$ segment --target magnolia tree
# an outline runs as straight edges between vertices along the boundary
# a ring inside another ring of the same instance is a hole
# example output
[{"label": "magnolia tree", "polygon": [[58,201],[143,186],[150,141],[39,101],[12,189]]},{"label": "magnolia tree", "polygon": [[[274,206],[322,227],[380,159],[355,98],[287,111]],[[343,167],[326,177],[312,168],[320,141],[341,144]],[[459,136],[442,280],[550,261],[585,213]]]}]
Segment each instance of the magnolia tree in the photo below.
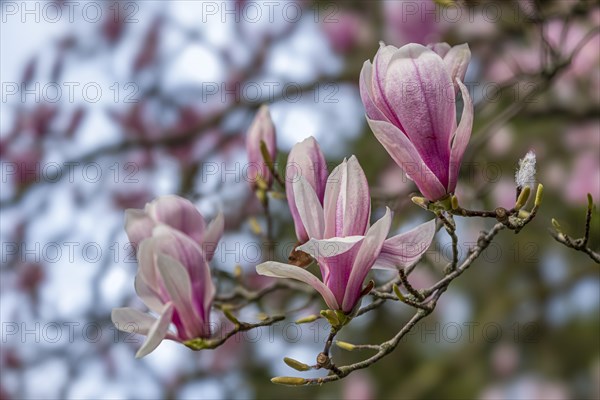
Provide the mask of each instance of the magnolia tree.
[{"label": "magnolia tree", "polygon": [[[125,231],[137,250],[138,270],[135,281],[136,292],[150,312],[131,308],[115,308],[111,318],[118,329],[147,336],[136,357],[146,356],[165,340],[174,340],[196,351],[217,348],[238,333],[268,326],[318,303],[320,314],[305,315],[295,322],[300,325],[322,319],[331,326],[324,348],[311,360],[283,359],[288,366],[300,372],[316,369],[325,371],[320,377],[280,376],[272,378],[272,382],[287,385],[317,385],[343,379],[355,371],[371,366],[398,348],[404,336],[435,309],[452,282],[477,263],[483,252],[502,231],[520,232],[535,218],[542,203],[543,185],[536,182],[536,157],[533,149],[519,161],[514,184],[514,206],[485,210],[473,209],[456,195],[463,156],[469,144],[475,116],[470,94],[463,82],[471,54],[468,44],[453,46],[443,43],[424,45],[411,43],[399,48],[382,43],[372,61],[365,61],[358,79],[368,125],[382,146],[380,157],[390,157],[416,185],[422,195],[410,197],[416,210],[420,207],[430,212],[430,220],[400,234],[390,235],[395,216],[388,207],[374,206],[366,176],[357,157],[350,155],[330,171],[318,142],[312,136],[296,144],[290,152],[284,165],[277,163],[276,130],[267,105],[261,107],[246,134],[250,185],[263,207],[267,223],[265,229],[257,228],[255,233],[265,237],[267,248],[280,245],[273,237],[270,208],[274,202],[287,202],[294,225],[297,242],[285,261],[274,257],[256,265],[256,274],[274,278],[271,283],[257,290],[250,288],[238,268],[233,274],[216,273],[209,267],[224,229],[224,216],[220,214],[208,223],[190,201],[178,196],[162,196],[147,204],[143,210],[131,209],[125,212]],[[381,343],[362,343],[360,337],[353,338],[352,343],[335,339],[355,319],[376,309],[388,302],[415,310],[394,335]],[[423,287],[410,284],[409,277],[420,265],[437,235],[448,235],[451,240],[451,256],[439,280]],[[240,321],[239,311],[251,304],[264,304],[275,291],[308,295],[308,303],[299,308],[281,310],[276,314],[264,314],[256,321]],[[555,239],[600,263],[600,255],[588,246],[593,199],[590,195],[583,238],[570,238],[554,220]],[[466,225],[474,218],[492,219],[496,222],[490,230],[483,232],[465,254],[460,254],[457,220],[464,219]],[[358,362],[341,365],[332,354],[334,346],[349,352],[364,350],[364,357]],[[214,324],[220,318],[230,322],[225,325]],[[377,270],[393,271],[382,275]]]}]

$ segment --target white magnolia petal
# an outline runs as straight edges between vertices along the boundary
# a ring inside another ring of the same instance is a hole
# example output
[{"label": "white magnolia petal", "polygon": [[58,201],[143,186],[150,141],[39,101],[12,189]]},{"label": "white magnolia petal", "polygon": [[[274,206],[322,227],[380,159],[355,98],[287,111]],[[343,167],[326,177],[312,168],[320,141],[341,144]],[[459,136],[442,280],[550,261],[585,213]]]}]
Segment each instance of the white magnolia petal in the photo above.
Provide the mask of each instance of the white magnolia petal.
[{"label": "white magnolia petal", "polygon": [[256,271],[260,275],[279,278],[289,278],[301,281],[311,286],[320,293],[329,307],[334,310],[339,309],[339,306],[333,294],[329,288],[315,276],[309,272],[299,267],[287,264],[270,261],[261,264],[256,267]]},{"label": "white magnolia petal", "polygon": [[223,234],[224,228],[224,217],[222,212],[219,212],[217,216],[210,222],[205,232],[204,241],[203,239],[202,248],[205,254],[207,261],[211,261],[214,255],[218,242]]},{"label": "white magnolia petal", "polygon": [[187,337],[195,337],[197,333],[202,331],[202,324],[198,315],[193,306],[192,297],[192,288],[190,278],[187,269],[177,260],[165,254],[159,254],[157,258],[157,264],[166,289],[169,294],[170,298],[180,317],[187,332]]},{"label": "white magnolia petal", "polygon": [[148,308],[153,311],[159,313],[164,306],[164,304],[159,295],[146,283],[138,271],[135,277],[134,284],[135,290],[137,294]]},{"label": "white magnolia petal", "polygon": [[336,237],[328,239],[311,239],[303,245],[297,247],[297,250],[299,250],[309,254],[315,258],[326,257],[332,257],[344,253],[354,247],[355,244],[364,239],[364,236],[360,236],[356,236],[340,237]]},{"label": "white magnolia petal", "polygon": [[408,231],[390,238],[385,241],[379,255],[373,268],[382,269],[397,269],[398,266],[406,266],[417,260],[430,246],[436,231],[436,222],[435,219],[419,225]]},{"label": "white magnolia petal", "polygon": [[308,234],[309,238],[315,238],[319,239],[323,238],[324,226],[323,208],[312,186],[307,182],[305,178],[301,176],[298,180],[293,183],[294,189],[295,202],[303,224]]},{"label": "white magnolia petal", "polygon": [[456,80],[461,91],[464,103],[462,116],[458,126],[454,134],[451,146],[451,150],[449,170],[449,177],[448,192],[454,192],[457,182],[460,168],[463,156],[471,136],[473,123],[473,116],[474,110],[472,100],[466,87],[460,80]]},{"label": "white magnolia petal", "polygon": [[172,319],[174,309],[172,303],[166,303],[159,318],[154,323],[149,330],[148,335],[146,340],[136,354],[136,358],[140,358],[152,352],[161,342],[161,341],[167,337],[168,330]]},{"label": "white magnolia petal", "polygon": [[148,314],[132,308],[127,307],[125,308],[116,308],[111,311],[111,318],[113,323],[117,329],[124,332],[141,334],[143,335],[147,335],[153,325],[156,321],[156,318]]}]

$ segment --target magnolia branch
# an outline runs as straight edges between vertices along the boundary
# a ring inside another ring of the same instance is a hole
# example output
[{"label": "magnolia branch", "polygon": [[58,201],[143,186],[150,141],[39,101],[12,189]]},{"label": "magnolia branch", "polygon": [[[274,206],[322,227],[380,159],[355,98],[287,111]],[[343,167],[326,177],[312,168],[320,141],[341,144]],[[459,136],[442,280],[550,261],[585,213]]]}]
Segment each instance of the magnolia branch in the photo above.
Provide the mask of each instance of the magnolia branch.
[{"label": "magnolia branch", "polygon": [[[272,379],[272,383],[295,386],[302,385],[318,385],[342,379],[354,371],[366,368],[374,364],[395,350],[403,337],[414,328],[419,321],[433,312],[439,300],[452,281],[464,273],[479,257],[485,249],[489,247],[496,235],[502,230],[508,227],[503,223],[496,223],[489,232],[483,232],[479,237],[476,245],[470,249],[467,258],[459,265],[456,261],[457,255],[453,253],[453,260],[445,277],[429,288],[422,290],[415,289],[407,280],[407,270],[412,271],[417,264],[423,259],[421,258],[409,266],[399,270],[399,276],[385,283],[370,293],[374,300],[368,305],[360,309],[355,316],[359,316],[380,306],[388,300],[400,301],[416,308],[416,312],[394,337],[389,340],[377,345],[369,344],[356,345],[339,341],[333,342],[338,330],[332,329],[326,343],[324,351],[318,355],[316,366],[309,366],[287,358],[286,363],[293,368],[302,371],[329,367],[330,374],[326,377],[314,378],[288,377],[276,377]],[[338,347],[346,351],[365,350],[377,351],[374,355],[362,361],[344,366],[336,366],[328,353],[332,342]],[[535,216],[535,212],[539,205],[538,203],[526,219],[525,225]],[[402,285],[410,295],[405,295],[400,292],[397,285]],[[452,237],[453,243],[459,241],[455,233]],[[446,220],[445,224],[450,222]]]},{"label": "magnolia branch", "polygon": [[577,251],[580,251],[586,254],[596,263],[600,264],[600,253],[593,250],[588,246],[590,235],[591,222],[594,206],[591,194],[588,194],[588,205],[586,215],[584,233],[583,237],[575,239],[566,234],[556,219],[551,220],[555,230],[552,234],[553,238],[558,242]]}]

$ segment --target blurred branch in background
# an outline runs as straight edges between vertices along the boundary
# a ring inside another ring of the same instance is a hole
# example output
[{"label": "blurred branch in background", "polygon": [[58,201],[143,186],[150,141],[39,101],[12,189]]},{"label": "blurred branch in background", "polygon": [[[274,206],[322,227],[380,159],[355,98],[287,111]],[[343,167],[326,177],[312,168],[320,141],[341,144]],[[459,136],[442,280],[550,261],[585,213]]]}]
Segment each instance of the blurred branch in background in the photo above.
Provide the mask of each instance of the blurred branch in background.
[{"label": "blurred branch in background", "polygon": [[589,247],[588,246],[590,235],[590,230],[593,210],[595,208],[591,194],[588,194],[588,204],[586,213],[584,233],[583,237],[576,239],[572,238],[564,232],[558,222],[554,219],[552,219],[552,224],[555,230],[552,234],[556,241],[564,245],[577,251],[581,251],[588,255],[591,259],[600,264],[600,254]]}]

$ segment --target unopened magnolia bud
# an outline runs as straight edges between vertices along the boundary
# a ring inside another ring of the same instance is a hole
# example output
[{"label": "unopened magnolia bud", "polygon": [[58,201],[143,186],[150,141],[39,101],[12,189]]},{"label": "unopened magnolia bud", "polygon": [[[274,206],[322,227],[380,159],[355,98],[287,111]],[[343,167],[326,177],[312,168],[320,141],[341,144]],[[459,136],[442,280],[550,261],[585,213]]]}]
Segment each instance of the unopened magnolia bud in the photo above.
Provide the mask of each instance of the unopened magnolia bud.
[{"label": "unopened magnolia bud", "polygon": [[531,187],[535,184],[536,166],[536,156],[534,151],[529,151],[523,159],[519,160],[519,166],[516,172],[515,177],[516,184],[518,188],[523,188],[523,189],[527,186]]},{"label": "unopened magnolia bud", "polygon": [[350,343],[342,341],[335,341],[336,346],[344,350],[349,351],[354,351],[356,348],[356,346]]},{"label": "unopened magnolia bud", "polygon": [[290,367],[298,371],[307,371],[311,369],[312,368],[308,365],[291,358],[285,357],[284,362]]},{"label": "unopened magnolia bud", "polygon": [[254,190],[255,188],[270,189],[273,179],[271,171],[273,162],[277,154],[276,143],[275,129],[267,106],[261,106],[248,130],[246,142],[246,147],[249,165],[254,166],[248,169],[248,177],[250,185]]},{"label": "unopened magnolia bud", "polygon": [[428,207],[429,201],[422,197],[416,196],[415,196],[411,198],[411,200],[412,202],[422,208],[428,210]]},{"label": "unopened magnolia bud", "polygon": [[593,199],[591,194],[589,193],[587,194],[588,206],[588,210],[591,212],[593,208]]},{"label": "unopened magnolia bud", "polygon": [[401,292],[399,288],[395,283],[393,286],[393,290],[396,295],[399,298],[397,299],[404,300],[405,298],[405,297]]},{"label": "unopened magnolia bud", "polygon": [[519,211],[522,207],[524,207],[528,200],[531,192],[531,188],[529,186],[525,186],[522,190],[518,197],[517,201],[514,208]]},{"label": "unopened magnolia bud", "polygon": [[455,210],[457,209],[459,205],[458,204],[458,200],[456,196],[457,195],[452,195],[451,200],[451,206],[453,210]]},{"label": "unopened magnolia bud", "polygon": [[536,207],[540,207],[543,197],[543,190],[544,188],[542,184],[540,182],[537,187],[535,200],[534,205]]},{"label": "unopened magnolia bud", "polygon": [[309,315],[309,316],[301,318],[295,321],[296,324],[300,324],[309,323],[313,322],[320,318],[320,316],[316,315]]},{"label": "unopened magnolia bud", "polygon": [[556,219],[552,218],[551,222],[553,226],[557,232],[562,233],[562,228]]},{"label": "unopened magnolia bud", "polygon": [[337,326],[341,324],[336,313],[332,310],[322,310],[320,313],[323,317],[327,319],[329,323],[333,326]]},{"label": "unopened magnolia bud", "polygon": [[257,314],[257,318],[262,321],[265,321],[269,319],[269,315],[265,313],[261,312]]},{"label": "unopened magnolia bud", "polygon": [[306,384],[306,379],[298,377],[275,377],[271,379],[272,383],[291,386],[298,386]]}]

